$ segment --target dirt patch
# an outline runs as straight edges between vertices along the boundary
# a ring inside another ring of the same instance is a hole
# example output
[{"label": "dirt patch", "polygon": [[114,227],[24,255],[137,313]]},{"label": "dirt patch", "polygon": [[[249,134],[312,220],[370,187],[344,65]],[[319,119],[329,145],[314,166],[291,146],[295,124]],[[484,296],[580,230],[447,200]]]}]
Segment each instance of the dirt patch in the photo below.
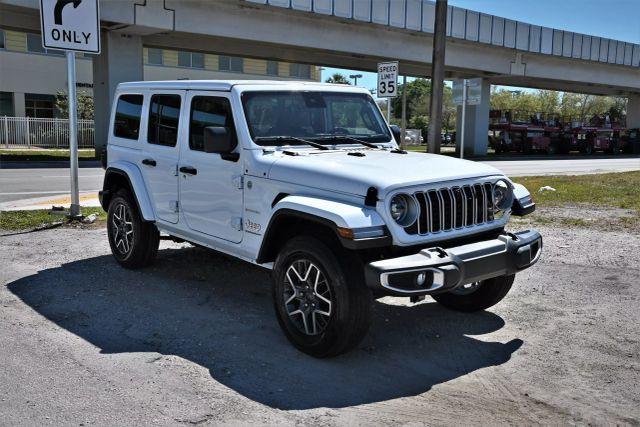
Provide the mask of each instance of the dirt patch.
[{"label": "dirt patch", "polygon": [[637,230],[640,225],[640,214],[634,209],[628,209],[605,206],[596,206],[588,204],[575,204],[563,206],[552,206],[538,207],[534,213],[526,217],[519,218],[515,217],[512,218],[511,225],[520,226],[529,226],[544,225],[553,227],[570,228],[576,227],[585,228],[601,231],[632,231]]},{"label": "dirt patch", "polygon": [[331,360],[316,360],[295,351],[281,334],[273,313],[268,272],[231,258],[183,244],[163,242],[155,266],[139,271],[122,270],[110,257],[105,228],[82,229],[66,228],[0,238],[0,361],[0,415],[6,424],[235,424],[321,425],[476,424],[607,424],[640,424],[640,286],[640,237],[637,232],[596,230],[577,226],[563,227],[552,224],[539,227],[544,239],[544,252],[537,266],[518,274],[513,288],[504,301],[487,311],[468,315],[447,311],[430,299],[414,305],[401,298],[386,298],[376,303],[376,313],[368,335],[356,351]]}]

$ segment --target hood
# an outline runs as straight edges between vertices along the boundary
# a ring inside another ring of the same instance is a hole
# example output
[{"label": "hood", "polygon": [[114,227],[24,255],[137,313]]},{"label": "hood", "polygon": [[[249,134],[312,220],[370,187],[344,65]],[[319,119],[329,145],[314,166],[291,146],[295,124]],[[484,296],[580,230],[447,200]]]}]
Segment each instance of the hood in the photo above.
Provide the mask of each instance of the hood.
[{"label": "hood", "polygon": [[499,170],[486,164],[439,155],[415,153],[400,154],[376,150],[361,150],[363,157],[348,155],[346,151],[337,151],[325,152],[315,151],[296,156],[282,155],[272,164],[268,176],[272,179],[330,191],[336,191],[364,196],[370,186],[376,187],[382,197],[394,189],[429,183],[494,175],[503,175]]}]

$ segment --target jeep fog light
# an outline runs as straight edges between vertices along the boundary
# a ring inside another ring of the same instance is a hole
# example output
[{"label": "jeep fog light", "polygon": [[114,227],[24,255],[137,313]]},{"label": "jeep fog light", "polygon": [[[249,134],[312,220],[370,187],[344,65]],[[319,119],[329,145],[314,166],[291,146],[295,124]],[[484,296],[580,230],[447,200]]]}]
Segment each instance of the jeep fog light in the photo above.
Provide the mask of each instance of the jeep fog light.
[{"label": "jeep fog light", "polygon": [[492,194],[493,192],[493,204],[495,212],[507,210],[513,203],[513,192],[509,184],[504,180],[499,180],[494,184]]},{"label": "jeep fog light", "polygon": [[407,227],[411,225],[416,221],[418,214],[418,206],[416,201],[410,196],[406,194],[398,194],[392,198],[389,208],[391,216],[397,223],[403,227]]}]

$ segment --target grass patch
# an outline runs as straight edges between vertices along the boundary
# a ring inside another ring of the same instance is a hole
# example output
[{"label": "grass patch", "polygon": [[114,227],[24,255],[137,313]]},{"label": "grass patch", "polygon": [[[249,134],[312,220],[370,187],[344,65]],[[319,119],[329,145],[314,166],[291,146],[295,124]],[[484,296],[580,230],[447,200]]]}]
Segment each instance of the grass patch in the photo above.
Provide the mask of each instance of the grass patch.
[{"label": "grass patch", "polygon": [[[561,206],[587,204],[606,207],[610,207],[635,210],[640,216],[640,171],[629,172],[571,176],[517,177],[515,181],[525,186],[530,192],[539,206]],[[556,191],[545,191],[539,194],[539,189],[544,186],[552,186]]]},{"label": "grass patch", "polygon": [[[64,161],[69,159],[70,155],[70,150],[32,149],[19,150],[11,149],[0,149],[0,161]],[[96,160],[95,149],[82,149],[78,150],[78,160]]]},{"label": "grass patch", "polygon": [[[523,218],[514,217],[513,222],[517,224],[527,222],[542,225],[556,225],[566,227],[584,227],[602,230],[636,230],[640,225],[640,171],[629,172],[571,176],[518,177],[515,181],[525,186],[533,196],[538,208],[534,214]],[[593,217],[593,210],[598,209],[624,209],[622,216],[619,211],[605,212]],[[539,189],[544,186],[552,186],[556,191],[545,191],[540,194]],[[568,210],[559,210],[553,208],[571,208]]]},{"label": "grass patch", "polygon": [[[0,229],[5,230],[28,230],[53,224],[57,222],[64,221],[66,217],[59,215],[51,215],[49,210],[25,210],[21,211],[0,211]],[[82,214],[86,216],[95,213],[98,217],[97,221],[106,221],[106,212],[100,207],[81,208]]]}]

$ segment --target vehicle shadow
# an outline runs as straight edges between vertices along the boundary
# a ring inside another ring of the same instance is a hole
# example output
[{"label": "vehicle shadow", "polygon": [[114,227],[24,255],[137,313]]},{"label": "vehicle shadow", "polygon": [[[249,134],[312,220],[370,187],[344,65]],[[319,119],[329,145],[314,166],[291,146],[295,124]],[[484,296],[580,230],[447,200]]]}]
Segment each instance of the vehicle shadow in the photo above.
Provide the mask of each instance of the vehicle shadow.
[{"label": "vehicle shadow", "polygon": [[318,360],[300,353],[289,344],[277,325],[271,301],[269,276],[266,271],[216,253],[195,248],[161,250],[155,267],[139,271],[130,271],[119,267],[109,255],[76,261],[10,282],[8,289],[45,318],[96,346],[105,354],[139,352],[149,352],[151,361],[162,355],[178,356],[208,369],[213,379],[255,401],[278,409],[295,410],[323,407],[336,408],[382,401],[424,393],[434,386],[482,368],[506,363],[523,342],[518,338],[505,343],[483,341],[467,335],[479,335],[498,330],[505,324],[501,317],[489,312],[463,315],[445,310],[432,302],[409,307],[377,302],[375,316],[369,335],[355,351],[333,359]]}]

